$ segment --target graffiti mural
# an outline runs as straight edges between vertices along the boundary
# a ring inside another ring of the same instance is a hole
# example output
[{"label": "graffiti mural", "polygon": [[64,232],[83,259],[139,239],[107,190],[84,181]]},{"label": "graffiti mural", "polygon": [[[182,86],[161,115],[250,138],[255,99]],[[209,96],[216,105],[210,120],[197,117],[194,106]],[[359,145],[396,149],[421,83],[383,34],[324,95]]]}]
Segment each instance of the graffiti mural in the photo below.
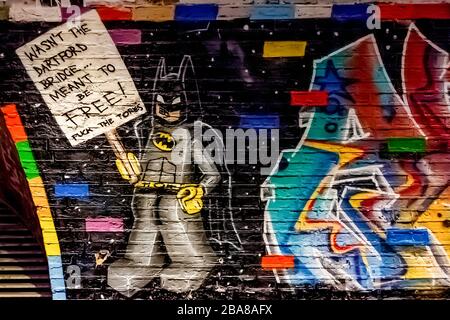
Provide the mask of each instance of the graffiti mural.
[{"label": "graffiti mural", "polygon": [[[139,167],[137,171],[142,173],[136,183],[132,203],[134,215],[134,221],[127,247],[125,257],[110,265],[108,271],[108,285],[129,296],[146,285],[155,277],[160,277],[162,288],[176,292],[184,292],[198,289],[218,260],[208,242],[201,213],[204,206],[203,197],[209,194],[220,182],[221,174],[213,160],[203,150],[203,142],[194,137],[195,126],[202,131],[202,122],[198,119],[202,114],[196,80],[188,78],[195,76],[191,56],[184,56],[177,71],[168,74],[164,57],[159,61],[153,89],[152,115],[134,124],[138,139],[142,137],[148,137],[143,142],[139,141]],[[119,159],[117,166],[125,180],[132,179]],[[170,259],[170,265],[165,262],[166,254]],[[160,248],[164,243],[165,251]]]},{"label": "graffiti mural", "polygon": [[449,106],[446,86],[448,67],[448,54],[426,38],[412,23],[404,41],[402,67],[403,98],[396,92],[386,71],[374,35],[368,35],[315,62],[310,91],[325,91],[328,95],[328,104],[318,107],[304,107],[300,113],[300,124],[306,128],[303,138],[295,149],[282,151],[276,168],[264,184],[263,199],[267,199],[265,219],[266,246],[269,254],[294,256],[295,262],[291,268],[276,271],[279,279],[292,285],[321,284],[343,290],[369,290],[387,288],[414,288],[426,286],[449,286],[448,251],[446,237],[449,233],[445,207],[448,203],[448,168],[446,119]]},{"label": "graffiti mural", "polygon": [[[44,1],[38,6],[16,4],[0,8],[0,152],[1,202],[22,213],[36,242],[21,246],[20,251],[36,254],[27,247],[40,245],[40,256],[24,257],[33,274],[40,275],[29,291],[53,299],[121,300],[194,299],[279,299],[331,297],[389,297],[444,296],[450,288],[450,274],[449,103],[449,4],[417,5],[378,4],[380,20],[368,25],[368,5],[284,5],[247,3],[245,7],[225,4],[145,3],[84,4],[67,1],[80,11],[60,5],[60,1]],[[4,250],[0,249],[0,262],[6,261]]]}]

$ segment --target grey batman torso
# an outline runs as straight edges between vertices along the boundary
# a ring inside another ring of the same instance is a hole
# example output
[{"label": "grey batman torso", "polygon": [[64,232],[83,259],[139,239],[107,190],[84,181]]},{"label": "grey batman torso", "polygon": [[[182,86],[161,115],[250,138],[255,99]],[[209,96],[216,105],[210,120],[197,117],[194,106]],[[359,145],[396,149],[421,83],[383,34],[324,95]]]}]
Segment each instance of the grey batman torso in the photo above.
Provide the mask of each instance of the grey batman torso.
[{"label": "grey batman torso", "polygon": [[179,126],[175,127],[155,125],[152,130],[148,138],[144,152],[142,153],[141,164],[143,171],[142,181],[149,181],[173,183],[189,183],[194,173],[192,164],[189,160],[191,149],[191,128],[187,126]]},{"label": "grey batman torso", "polygon": [[[204,186],[206,190],[214,188],[220,178],[220,175],[214,162],[203,153],[203,146],[201,141],[194,138],[194,125],[190,124],[180,124],[176,126],[167,126],[161,125],[155,122],[147,140],[145,148],[141,153],[140,161],[143,172],[142,181],[149,181],[171,183],[200,183]],[[195,180],[197,166],[203,175],[202,179]]]}]

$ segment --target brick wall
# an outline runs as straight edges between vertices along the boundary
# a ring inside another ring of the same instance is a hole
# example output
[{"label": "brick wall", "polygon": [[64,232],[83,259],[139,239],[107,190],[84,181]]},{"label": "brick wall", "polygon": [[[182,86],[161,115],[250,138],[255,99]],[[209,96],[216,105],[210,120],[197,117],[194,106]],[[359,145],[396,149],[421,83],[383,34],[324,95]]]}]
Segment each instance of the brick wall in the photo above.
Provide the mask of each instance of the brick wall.
[{"label": "brick wall", "polygon": [[[450,4],[380,4],[380,21],[371,19],[368,4],[352,5],[311,4],[292,6],[218,3],[214,5],[189,6],[171,1],[161,6],[127,3],[80,10],[83,14],[72,28],[69,10],[45,3],[32,14],[14,1],[2,10],[0,54],[0,102],[5,118],[12,106],[21,119],[8,127],[11,132],[22,126],[33,156],[21,159],[26,174],[30,163],[37,163],[31,190],[48,258],[54,299],[95,299],[264,298],[397,297],[429,295],[445,298],[449,282],[450,225],[448,175],[448,51]],[[175,159],[181,153],[192,161]],[[246,133],[246,141],[235,137]]]}]

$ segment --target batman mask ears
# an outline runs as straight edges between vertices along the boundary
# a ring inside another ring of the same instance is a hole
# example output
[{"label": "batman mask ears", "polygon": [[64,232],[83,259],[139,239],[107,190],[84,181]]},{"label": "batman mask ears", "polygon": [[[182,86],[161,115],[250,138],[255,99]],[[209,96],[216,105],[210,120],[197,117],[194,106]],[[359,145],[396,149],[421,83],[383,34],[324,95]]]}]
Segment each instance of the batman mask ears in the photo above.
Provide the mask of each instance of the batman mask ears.
[{"label": "batman mask ears", "polygon": [[163,57],[161,57],[157,67],[156,78],[157,79],[162,79],[166,77],[167,73],[165,58]]},{"label": "batman mask ears", "polygon": [[183,84],[185,90],[190,92],[190,104],[196,102],[200,108],[201,104],[200,103],[199,91],[196,78],[194,66],[190,55],[184,55],[179,67],[177,77]]},{"label": "batman mask ears", "polygon": [[185,81],[186,77],[188,71],[190,71],[192,76],[196,75],[195,74],[194,67],[192,61],[191,56],[188,55],[184,55],[179,68],[178,75],[178,79],[179,79],[183,82]]},{"label": "batman mask ears", "polygon": [[[195,75],[194,67],[192,61],[191,57],[188,55],[184,55],[179,67],[178,72],[178,73],[173,74],[176,75],[178,80],[185,81],[188,71],[190,71],[192,75]],[[168,74],[167,71],[165,58],[163,56],[159,61],[157,68],[156,76],[155,80],[166,78]]]}]

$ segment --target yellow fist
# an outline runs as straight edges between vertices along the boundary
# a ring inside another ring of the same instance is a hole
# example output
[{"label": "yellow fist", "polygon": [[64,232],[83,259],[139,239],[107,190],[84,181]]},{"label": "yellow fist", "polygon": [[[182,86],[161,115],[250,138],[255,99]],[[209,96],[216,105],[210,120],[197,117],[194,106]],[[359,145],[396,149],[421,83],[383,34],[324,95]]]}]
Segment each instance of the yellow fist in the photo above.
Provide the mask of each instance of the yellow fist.
[{"label": "yellow fist", "polygon": [[139,162],[136,156],[132,153],[127,153],[126,155],[126,159],[121,159],[117,158],[116,160],[116,164],[117,168],[123,179],[130,181],[130,183],[136,183],[138,180],[141,173],[141,170]]},{"label": "yellow fist", "polygon": [[177,194],[177,198],[184,212],[191,215],[199,213],[203,207],[203,202],[202,198],[204,194],[203,186],[199,185],[189,185],[181,187]]}]

